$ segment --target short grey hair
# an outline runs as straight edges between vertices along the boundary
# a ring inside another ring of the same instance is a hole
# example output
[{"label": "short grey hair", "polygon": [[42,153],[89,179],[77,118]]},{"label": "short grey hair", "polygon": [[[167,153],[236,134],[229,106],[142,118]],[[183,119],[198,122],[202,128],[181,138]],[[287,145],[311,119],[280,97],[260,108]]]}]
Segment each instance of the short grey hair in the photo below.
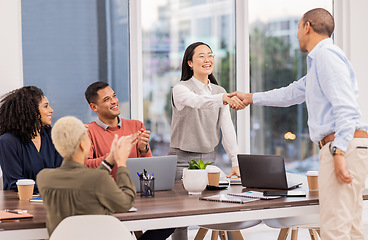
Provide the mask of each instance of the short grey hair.
[{"label": "short grey hair", "polygon": [[70,159],[75,153],[82,139],[87,136],[87,130],[84,125],[82,121],[75,117],[71,116],[67,116],[59,119],[52,128],[51,135],[52,140],[56,149],[62,157],[66,159]]}]

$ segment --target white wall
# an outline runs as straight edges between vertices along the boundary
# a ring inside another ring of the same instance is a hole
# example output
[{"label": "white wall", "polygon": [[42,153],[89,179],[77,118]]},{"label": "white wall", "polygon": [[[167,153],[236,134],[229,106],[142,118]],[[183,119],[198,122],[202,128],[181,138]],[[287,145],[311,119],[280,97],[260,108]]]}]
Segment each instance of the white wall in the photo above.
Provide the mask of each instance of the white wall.
[{"label": "white wall", "polygon": [[368,42],[368,34],[366,24],[368,21],[368,15],[366,11],[368,8],[368,0],[362,0],[347,1],[343,0],[335,0],[335,18],[336,22],[335,39],[335,43],[343,49],[353,66],[357,76],[360,91],[359,104],[362,114],[362,121],[368,123],[368,109],[367,105],[368,99],[368,79],[367,75],[368,65],[368,49],[366,46]]},{"label": "white wall", "polygon": [[349,1],[351,5],[350,8],[350,55],[350,59],[353,65],[356,72],[357,77],[359,81],[360,94],[359,103],[363,116],[363,121],[368,123],[368,108],[367,104],[368,100],[368,79],[367,75],[368,65],[368,47],[367,49],[368,37],[367,27],[366,25],[368,21],[368,15],[366,11],[368,10],[368,0],[355,0],[353,1]]},{"label": "white wall", "polygon": [[21,21],[20,0],[0,0],[0,28],[1,32],[0,43],[0,96],[14,89],[21,87],[23,84],[22,57],[21,44]]}]

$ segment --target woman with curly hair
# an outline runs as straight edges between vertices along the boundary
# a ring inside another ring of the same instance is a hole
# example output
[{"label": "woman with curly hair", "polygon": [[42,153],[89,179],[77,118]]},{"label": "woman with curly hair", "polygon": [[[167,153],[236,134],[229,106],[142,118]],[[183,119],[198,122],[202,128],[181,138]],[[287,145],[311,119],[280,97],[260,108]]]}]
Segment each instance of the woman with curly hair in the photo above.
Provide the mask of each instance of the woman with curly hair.
[{"label": "woman with curly hair", "polygon": [[[52,168],[59,167],[62,162],[62,158],[56,150],[52,142],[50,133],[51,127],[51,118],[53,111],[49,104],[48,100],[44,95],[41,89],[33,86],[27,86],[15,90],[3,96],[0,102],[0,163],[3,173],[3,190],[13,190],[17,191],[16,181],[19,179],[31,179],[36,180],[36,176],[41,169],[48,168]],[[35,193],[39,190],[35,186]]]}]

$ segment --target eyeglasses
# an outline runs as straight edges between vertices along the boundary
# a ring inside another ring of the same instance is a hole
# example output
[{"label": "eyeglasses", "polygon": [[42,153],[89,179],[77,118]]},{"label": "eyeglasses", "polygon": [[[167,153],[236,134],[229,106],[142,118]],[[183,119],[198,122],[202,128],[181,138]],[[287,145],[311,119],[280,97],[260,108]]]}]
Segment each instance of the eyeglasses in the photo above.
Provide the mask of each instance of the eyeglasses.
[{"label": "eyeglasses", "polygon": [[206,59],[204,58],[210,59],[214,59],[215,55],[214,53],[208,53],[210,54],[205,55],[207,54],[199,54],[198,57],[200,59]]}]

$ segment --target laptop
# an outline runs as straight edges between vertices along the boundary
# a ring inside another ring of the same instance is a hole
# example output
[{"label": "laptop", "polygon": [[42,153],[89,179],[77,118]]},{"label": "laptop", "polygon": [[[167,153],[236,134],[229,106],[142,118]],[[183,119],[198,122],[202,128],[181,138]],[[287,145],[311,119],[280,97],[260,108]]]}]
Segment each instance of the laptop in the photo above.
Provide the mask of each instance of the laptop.
[{"label": "laptop", "polygon": [[177,164],[177,155],[171,155],[169,156],[143,157],[144,158],[127,158],[127,168],[129,169],[131,178],[136,188],[137,192],[141,191],[140,190],[140,181],[137,172],[140,174],[142,173],[144,169],[151,175],[154,173],[155,183],[155,191],[162,190],[170,190],[174,187],[176,170]]},{"label": "laptop", "polygon": [[285,166],[283,157],[275,155],[260,155],[238,154],[238,159],[240,171],[242,186],[249,188],[276,189],[286,190],[298,187],[303,183],[300,182],[288,182],[285,170]]}]

